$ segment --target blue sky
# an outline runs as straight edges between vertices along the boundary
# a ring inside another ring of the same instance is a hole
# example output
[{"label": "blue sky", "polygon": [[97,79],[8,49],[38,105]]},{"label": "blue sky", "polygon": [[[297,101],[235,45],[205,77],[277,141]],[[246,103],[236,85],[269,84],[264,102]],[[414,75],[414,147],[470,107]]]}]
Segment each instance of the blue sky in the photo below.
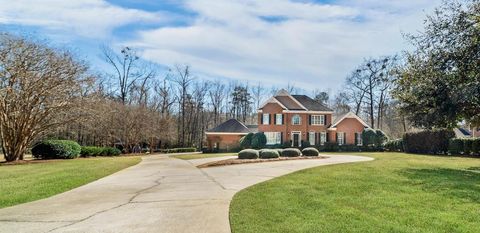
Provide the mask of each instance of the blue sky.
[{"label": "blue sky", "polygon": [[100,46],[105,45],[115,48],[129,46],[138,49],[144,59],[166,67],[183,64],[191,65],[193,73],[200,78],[211,79],[232,79],[253,84],[260,83],[266,86],[281,86],[290,83],[305,90],[322,89],[339,90],[345,77],[365,58],[399,53],[409,47],[402,37],[402,32],[414,32],[421,29],[424,16],[440,4],[441,0],[395,0],[385,1],[363,0],[336,0],[320,1],[298,0],[177,0],[153,1],[149,0],[15,0],[0,0],[0,30],[25,33],[50,40],[56,45],[74,50],[78,55],[87,60],[100,73],[106,67],[100,57]]}]

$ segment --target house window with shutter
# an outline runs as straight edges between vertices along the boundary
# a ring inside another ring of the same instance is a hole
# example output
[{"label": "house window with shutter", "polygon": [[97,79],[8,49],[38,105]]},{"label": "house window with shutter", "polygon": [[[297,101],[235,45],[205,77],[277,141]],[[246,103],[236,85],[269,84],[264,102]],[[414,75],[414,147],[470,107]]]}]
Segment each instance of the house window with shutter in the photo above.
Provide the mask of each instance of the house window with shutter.
[{"label": "house window with shutter", "polygon": [[267,139],[267,141],[266,145],[276,145],[281,144],[281,132],[266,132],[264,133]]},{"label": "house window with shutter", "polygon": [[263,125],[269,125],[270,123],[270,115],[268,114],[263,114],[263,119],[262,117],[263,121],[262,119]]},{"label": "house window with shutter", "polygon": [[309,141],[310,145],[313,145],[311,146],[315,145],[316,140],[316,136],[315,132],[309,132]]},{"label": "house window with shutter", "polygon": [[345,143],[344,139],[345,141],[344,135],[346,135],[342,132],[337,132],[337,141],[338,145],[344,145]]},{"label": "house window with shutter", "polygon": [[282,125],[283,123],[283,115],[281,114],[275,114],[275,119],[276,119],[275,121],[276,125]]},{"label": "house window with shutter", "polygon": [[327,136],[326,132],[321,132],[320,135],[320,145],[324,145],[327,140]]},{"label": "house window with shutter", "polygon": [[361,146],[363,145],[362,134],[361,132],[357,133],[356,134],[356,138],[357,146]]},{"label": "house window with shutter", "polygon": [[311,118],[311,124],[314,125],[325,125],[325,115],[312,115]]},{"label": "house window with shutter", "polygon": [[292,125],[300,125],[301,123],[301,119],[300,115],[297,114],[293,116],[292,119]]}]

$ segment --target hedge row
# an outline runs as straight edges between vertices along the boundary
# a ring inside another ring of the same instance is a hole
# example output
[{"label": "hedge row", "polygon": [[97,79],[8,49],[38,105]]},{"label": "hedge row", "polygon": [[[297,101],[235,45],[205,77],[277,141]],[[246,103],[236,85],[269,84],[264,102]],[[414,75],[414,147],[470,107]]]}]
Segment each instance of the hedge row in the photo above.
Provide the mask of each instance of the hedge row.
[{"label": "hedge row", "polygon": [[387,142],[384,144],[384,148],[386,151],[395,152],[403,152],[404,150],[404,144],[403,139],[397,139],[395,140],[391,140]]},{"label": "hedge row", "polygon": [[81,146],[81,151],[80,155],[83,157],[102,156],[117,156],[121,154],[121,152],[119,149],[112,147],[101,147],[87,146],[83,146],[82,148]]},{"label": "hedge row", "polygon": [[477,156],[480,155],[480,138],[470,139],[466,139],[454,138],[449,141],[449,153],[455,155],[473,155]]},{"label": "hedge row", "polygon": [[192,152],[196,152],[196,148],[173,148],[171,149],[166,149],[160,150],[160,152],[165,153],[183,153]]},{"label": "hedge row", "polygon": [[46,140],[35,145],[32,149],[32,154],[34,158],[41,159],[73,159],[78,157],[81,151],[81,146],[77,142],[66,140]]},{"label": "hedge row", "polygon": [[296,148],[276,149],[264,149],[260,150],[248,149],[243,150],[238,153],[238,158],[241,159],[259,159],[257,158],[266,159],[277,158],[281,156],[282,157],[298,157],[303,155],[304,156],[319,156],[319,152],[316,148],[310,147],[311,148],[306,148],[301,151],[300,150]]},{"label": "hedge row", "polygon": [[409,153],[432,154],[444,154],[448,153],[449,141],[456,136],[453,131],[444,129],[440,129],[438,130],[428,130],[417,132],[406,133],[403,138],[403,144],[405,152]]}]

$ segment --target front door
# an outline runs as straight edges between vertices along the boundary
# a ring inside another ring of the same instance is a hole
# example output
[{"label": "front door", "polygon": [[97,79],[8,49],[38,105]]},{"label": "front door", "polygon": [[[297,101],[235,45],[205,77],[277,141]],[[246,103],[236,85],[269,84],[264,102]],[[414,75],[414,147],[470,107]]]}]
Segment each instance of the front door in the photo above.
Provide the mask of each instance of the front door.
[{"label": "front door", "polygon": [[300,134],[301,133],[296,132],[292,133],[293,137],[292,136],[293,147],[300,147]]}]

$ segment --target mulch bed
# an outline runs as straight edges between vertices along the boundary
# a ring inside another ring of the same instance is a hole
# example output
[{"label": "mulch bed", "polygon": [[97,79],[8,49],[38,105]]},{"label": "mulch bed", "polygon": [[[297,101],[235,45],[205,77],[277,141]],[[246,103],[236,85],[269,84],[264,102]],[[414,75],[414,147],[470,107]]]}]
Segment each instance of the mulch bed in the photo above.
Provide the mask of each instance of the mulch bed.
[{"label": "mulch bed", "polygon": [[255,163],[274,162],[280,161],[299,160],[305,160],[320,159],[324,159],[329,157],[327,156],[322,156],[308,157],[302,156],[300,157],[282,157],[270,159],[241,159],[235,158],[224,160],[211,162],[203,164],[197,166],[197,168],[203,168],[221,166],[225,166],[243,164]]}]

